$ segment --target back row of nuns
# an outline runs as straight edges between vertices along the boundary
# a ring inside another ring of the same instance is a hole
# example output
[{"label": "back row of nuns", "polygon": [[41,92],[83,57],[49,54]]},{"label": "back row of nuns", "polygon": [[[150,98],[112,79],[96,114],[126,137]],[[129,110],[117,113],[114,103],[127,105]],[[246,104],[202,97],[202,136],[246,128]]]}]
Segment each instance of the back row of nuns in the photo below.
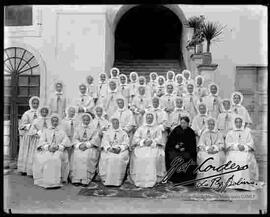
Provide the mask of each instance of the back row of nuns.
[{"label": "back row of nuns", "polygon": [[[20,145],[18,161],[18,169],[22,174],[33,175],[34,184],[47,188],[58,187],[67,182],[69,178],[74,185],[82,185],[86,186],[94,179],[100,177],[104,185],[121,186],[126,176],[128,181],[139,187],[151,187],[160,182],[171,181],[175,183],[179,183],[188,181],[187,185],[193,185],[192,179],[199,177],[207,177],[207,173],[197,166],[204,162],[203,166],[212,165],[220,166],[229,161],[243,165],[248,164],[248,168],[231,178],[231,183],[238,183],[238,177],[243,176],[249,183],[231,184],[232,188],[257,189],[250,182],[258,181],[258,172],[256,160],[254,156],[255,149],[249,127],[251,120],[245,107],[241,105],[244,96],[239,92],[232,93],[231,99],[221,99],[218,94],[218,85],[214,83],[209,84],[208,91],[203,85],[203,76],[197,76],[194,82],[190,77],[190,72],[186,70],[175,76],[173,71],[167,72],[167,79],[154,73],[150,73],[150,82],[146,83],[146,79],[135,72],[130,73],[129,82],[124,74],[119,75],[118,68],[113,68],[109,80],[105,73],[101,73],[98,85],[94,85],[92,76],[87,76],[87,84],[79,84],[79,96],[71,101],[65,94],[63,82],[56,82],[54,95],[49,99],[49,106],[40,106],[40,101],[38,97],[32,97],[29,102],[30,109],[24,113],[19,128],[22,138]],[[173,171],[175,162],[183,157],[183,163],[190,164],[186,171]],[[203,162],[210,156],[214,157],[211,161]],[[224,181],[226,176],[221,175]]]}]

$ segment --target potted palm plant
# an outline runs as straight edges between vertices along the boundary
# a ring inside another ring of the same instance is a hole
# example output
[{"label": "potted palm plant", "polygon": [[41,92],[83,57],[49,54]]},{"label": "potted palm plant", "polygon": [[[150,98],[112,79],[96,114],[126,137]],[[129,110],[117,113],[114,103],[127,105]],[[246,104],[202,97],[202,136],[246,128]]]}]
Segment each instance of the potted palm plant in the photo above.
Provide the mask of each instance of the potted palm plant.
[{"label": "potted palm plant", "polygon": [[194,16],[189,18],[187,22],[187,26],[194,29],[193,34],[191,41],[188,41],[188,45],[187,47],[188,49],[192,48],[194,49],[194,53],[201,53],[202,51],[202,43],[204,39],[203,38],[201,33],[201,29],[204,22],[205,17],[201,15],[202,16]]},{"label": "potted palm plant", "polygon": [[202,25],[202,29],[201,29],[203,37],[207,43],[206,53],[203,53],[203,64],[206,65],[210,65],[212,62],[212,56],[210,50],[210,46],[212,41],[216,39],[222,34],[225,27],[226,26],[221,26],[219,23],[213,22],[208,21]]}]

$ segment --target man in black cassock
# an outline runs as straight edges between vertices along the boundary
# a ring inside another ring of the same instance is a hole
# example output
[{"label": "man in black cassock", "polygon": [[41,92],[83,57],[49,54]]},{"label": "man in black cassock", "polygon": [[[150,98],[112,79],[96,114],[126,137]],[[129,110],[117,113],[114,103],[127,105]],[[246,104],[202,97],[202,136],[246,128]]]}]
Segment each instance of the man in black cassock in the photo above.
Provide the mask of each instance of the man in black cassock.
[{"label": "man in black cassock", "polygon": [[[193,173],[197,165],[196,164],[197,153],[196,148],[196,137],[195,133],[189,126],[190,121],[188,117],[181,117],[180,125],[175,128],[170,134],[167,141],[165,149],[165,157],[167,174],[168,180],[174,183],[178,183],[185,182],[189,180],[192,180],[196,178],[196,174]],[[187,186],[193,186],[195,183],[188,183]],[[177,170],[182,170],[178,173]]]}]

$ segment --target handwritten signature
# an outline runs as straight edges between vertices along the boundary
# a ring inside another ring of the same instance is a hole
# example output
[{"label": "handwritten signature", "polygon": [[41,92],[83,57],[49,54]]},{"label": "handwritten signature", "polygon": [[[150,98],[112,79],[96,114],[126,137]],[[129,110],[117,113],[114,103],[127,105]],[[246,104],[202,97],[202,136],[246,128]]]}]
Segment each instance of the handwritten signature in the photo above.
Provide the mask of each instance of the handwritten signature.
[{"label": "handwritten signature", "polygon": [[[195,182],[196,183],[195,187],[211,187],[215,185],[218,187],[215,189],[221,192],[225,190],[227,186],[235,185],[239,185],[245,183],[254,184],[254,182],[244,182],[241,178],[238,182],[233,182],[233,179],[234,175],[230,176],[225,182],[223,181],[222,180],[221,176],[226,174],[233,173],[244,170],[248,169],[248,165],[241,166],[236,164],[231,161],[228,161],[228,162],[217,167],[213,166],[214,165],[208,164],[206,167],[206,163],[214,159],[213,157],[209,157],[203,162],[194,169],[193,174],[195,174],[198,172],[202,173],[207,172],[211,170],[215,172],[217,172],[217,174],[201,178],[195,179],[193,179],[179,183],[174,184],[174,186],[185,185],[187,185]],[[186,162],[185,161],[182,157],[181,155],[174,158],[170,165],[171,166],[161,181],[161,183],[166,183],[174,173],[186,172],[189,166],[193,165],[197,165],[195,161],[191,159]],[[210,180],[210,186],[209,183],[209,179],[212,178],[212,180]],[[204,180],[203,182],[199,182],[197,181],[201,181]]]}]

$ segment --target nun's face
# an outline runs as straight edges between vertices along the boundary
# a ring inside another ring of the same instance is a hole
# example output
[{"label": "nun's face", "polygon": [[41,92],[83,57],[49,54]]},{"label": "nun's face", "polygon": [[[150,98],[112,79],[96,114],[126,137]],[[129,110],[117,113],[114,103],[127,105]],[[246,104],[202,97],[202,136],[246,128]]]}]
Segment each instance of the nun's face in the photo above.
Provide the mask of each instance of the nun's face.
[{"label": "nun's face", "polygon": [[92,76],[88,76],[87,79],[88,84],[92,84],[94,79],[93,78]]},{"label": "nun's face", "polygon": [[154,118],[152,114],[147,114],[146,117],[146,123],[148,124],[152,124],[153,122],[153,118]]},{"label": "nun's face", "polygon": [[153,73],[152,75],[151,73],[151,78],[152,80],[156,80],[157,77],[155,73]]},{"label": "nun's face", "polygon": [[215,125],[215,121],[211,119],[209,121],[208,119],[207,125],[208,123],[208,128],[210,131],[214,130]]},{"label": "nun's face", "polygon": [[68,110],[68,117],[73,118],[75,115],[75,108],[74,107],[70,107]]},{"label": "nun's face", "polygon": [[40,112],[40,113],[42,117],[46,117],[48,114],[48,109],[46,108],[42,108]]},{"label": "nun's face", "polygon": [[112,69],[112,74],[115,78],[117,76],[118,72],[115,68],[113,71]]},{"label": "nun's face", "polygon": [[225,110],[229,110],[231,106],[230,103],[231,105],[230,101],[223,101],[223,106]]},{"label": "nun's face", "polygon": [[152,104],[154,108],[158,108],[159,104],[159,99],[157,98],[153,98],[152,100]]},{"label": "nun's face", "polygon": [[174,73],[170,72],[168,74],[168,79],[171,80],[173,79],[173,74]]},{"label": "nun's face", "polygon": [[178,76],[177,79],[178,84],[182,84],[183,78],[180,76]]},{"label": "nun's face", "polygon": [[200,85],[198,86],[202,85],[202,79],[203,78],[199,77],[197,79],[197,85]]},{"label": "nun's face", "polygon": [[116,83],[112,81],[109,83],[110,87],[111,90],[115,90],[116,88]]},{"label": "nun's face", "polygon": [[163,85],[164,84],[164,80],[161,78],[159,78],[158,81],[159,85]]},{"label": "nun's face", "polygon": [[59,122],[59,119],[57,117],[53,117],[51,120],[51,123],[53,127],[57,127]]},{"label": "nun's face", "polygon": [[106,75],[105,74],[101,74],[100,77],[100,79],[103,83],[106,79]]},{"label": "nun's face", "polygon": [[144,95],[145,93],[145,88],[143,87],[139,87],[139,93],[140,95]]},{"label": "nun's face", "polygon": [[189,84],[187,87],[188,94],[189,93],[193,93],[194,88],[192,84]]},{"label": "nun's face", "polygon": [[117,99],[117,103],[119,108],[122,109],[124,106],[124,100],[122,99]]},{"label": "nun's face", "polygon": [[97,107],[96,110],[96,115],[99,117],[101,117],[103,112],[103,109],[101,107]]},{"label": "nun's face", "polygon": [[238,118],[235,119],[235,124],[236,128],[240,129],[242,126],[242,121],[243,123],[242,119]]},{"label": "nun's face", "polygon": [[210,90],[210,91],[212,94],[216,94],[217,92],[217,86],[215,85],[211,85]]},{"label": "nun's face", "polygon": [[188,73],[190,72],[184,72],[184,76],[187,80],[188,79],[190,74]]},{"label": "nun's face", "polygon": [[199,105],[199,110],[200,114],[205,114],[206,112],[206,106],[204,105]]},{"label": "nun's face", "polygon": [[233,96],[233,100],[235,104],[239,104],[241,99],[240,95],[236,94]]},{"label": "nun's face", "polygon": [[177,99],[176,102],[176,106],[177,108],[181,108],[183,104],[183,100],[181,99]]},{"label": "nun's face", "polygon": [[84,113],[84,109],[81,107],[79,107],[78,112],[79,113]]},{"label": "nun's face", "polygon": [[39,100],[37,99],[33,99],[35,100],[32,100],[31,104],[34,109],[37,109],[39,106]]},{"label": "nun's face", "polygon": [[145,81],[144,82],[144,78],[140,78],[139,81],[139,82],[140,85],[144,85]]},{"label": "nun's face", "polygon": [[119,120],[117,119],[113,119],[112,122],[113,129],[118,129],[119,127]]},{"label": "nun's face", "polygon": [[135,81],[137,78],[136,74],[132,74],[131,77],[132,81]]},{"label": "nun's face", "polygon": [[87,115],[85,115],[82,117],[82,121],[85,126],[88,126],[90,122],[90,117]]},{"label": "nun's face", "polygon": [[188,125],[188,121],[187,123],[183,118],[180,122],[180,124],[182,128],[183,129],[187,129]]},{"label": "nun's face", "polygon": [[87,89],[85,85],[81,85],[80,84],[79,89],[81,93],[81,94],[85,94],[86,93],[86,89]]},{"label": "nun's face", "polygon": [[55,88],[56,88],[57,93],[58,92],[61,92],[63,88],[63,87],[61,83],[57,83]]},{"label": "nun's face", "polygon": [[170,95],[173,91],[173,86],[171,85],[167,85],[167,91]]},{"label": "nun's face", "polygon": [[126,77],[125,76],[121,76],[120,79],[121,84],[125,84],[126,82]]}]

